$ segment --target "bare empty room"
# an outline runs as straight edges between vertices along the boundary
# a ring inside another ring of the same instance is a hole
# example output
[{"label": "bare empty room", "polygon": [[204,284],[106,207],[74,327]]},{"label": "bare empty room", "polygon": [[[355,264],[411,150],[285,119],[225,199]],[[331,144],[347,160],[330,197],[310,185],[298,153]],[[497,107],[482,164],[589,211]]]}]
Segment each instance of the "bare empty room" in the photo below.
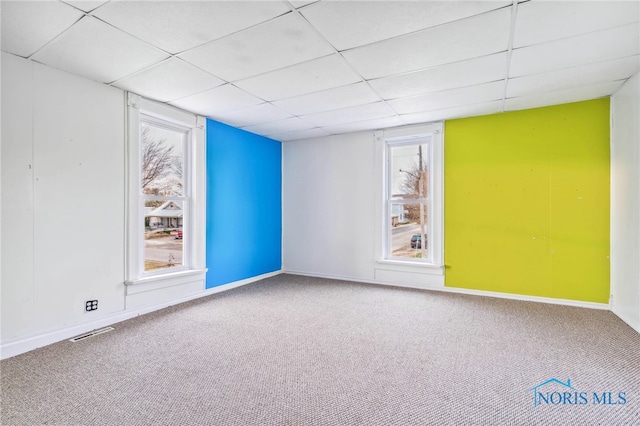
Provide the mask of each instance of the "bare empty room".
[{"label": "bare empty room", "polygon": [[351,425],[640,424],[640,1],[429,1],[265,0],[259,1],[1,0],[1,174],[1,423],[9,425]]}]

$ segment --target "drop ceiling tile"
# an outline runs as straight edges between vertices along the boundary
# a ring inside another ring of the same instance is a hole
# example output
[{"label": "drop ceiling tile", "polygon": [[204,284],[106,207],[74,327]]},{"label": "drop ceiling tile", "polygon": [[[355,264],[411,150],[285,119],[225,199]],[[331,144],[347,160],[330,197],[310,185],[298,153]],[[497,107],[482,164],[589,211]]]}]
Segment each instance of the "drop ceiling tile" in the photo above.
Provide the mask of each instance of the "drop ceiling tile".
[{"label": "drop ceiling tile", "polygon": [[271,19],[292,10],[284,2],[268,1],[112,1],[94,12],[97,17],[164,50],[175,54]]},{"label": "drop ceiling tile", "polygon": [[169,102],[174,105],[189,111],[207,116],[212,117],[219,113],[229,111],[245,108],[263,103],[262,100],[230,84],[225,85],[203,92]]},{"label": "drop ceiling tile", "polygon": [[458,107],[441,109],[432,111],[407,114],[399,116],[408,124],[414,124],[460,118],[494,114],[501,112],[502,104],[501,100],[468,105],[464,105]]},{"label": "drop ceiling tile", "polygon": [[83,13],[70,6],[59,2],[33,1],[2,1],[1,8],[1,46],[3,51],[24,57],[29,57],[48,42],[71,26],[82,17]]},{"label": "drop ceiling tile", "polygon": [[366,104],[375,102],[381,100],[371,89],[366,83],[362,82],[308,94],[274,102],[275,105],[294,115],[302,115]]},{"label": "drop ceiling tile", "polygon": [[90,16],[86,16],[62,35],[33,55],[32,59],[58,69],[106,83],[114,81],[166,59],[167,55],[158,49]]},{"label": "drop ceiling tile", "polygon": [[219,39],[181,54],[181,58],[205,70],[230,82],[271,71],[305,61],[328,55],[334,52],[333,48],[317,34],[307,22],[297,14],[289,14]]},{"label": "drop ceiling tile", "polygon": [[500,52],[507,50],[511,16],[510,7],[470,18],[443,25],[415,33],[387,40],[344,52],[345,59],[366,79],[372,79],[413,71]]},{"label": "drop ceiling tile", "polygon": [[136,93],[149,98],[165,102],[180,98],[210,89],[222,85],[223,81],[177,58],[171,58],[163,62],[134,75],[115,82],[114,86]]},{"label": "drop ceiling tile", "polygon": [[505,104],[505,111],[510,111],[534,108],[588,100],[609,96],[614,93],[626,80],[620,80],[616,81],[579,87],[551,92],[539,93],[531,95],[506,99]]},{"label": "drop ceiling tile", "polygon": [[480,14],[511,4],[510,1],[401,1],[322,1],[304,9],[300,12],[340,51],[409,33]]},{"label": "drop ceiling tile", "polygon": [[572,37],[550,42],[517,49],[513,50],[510,68],[510,77],[514,77],[539,73],[625,57],[640,53],[640,31],[637,23]]},{"label": "drop ceiling tile", "polygon": [[261,124],[266,122],[283,120],[292,116],[268,103],[262,103],[262,104],[251,107],[233,111],[222,111],[215,114],[212,118],[216,120],[235,127],[244,127],[252,125]]},{"label": "drop ceiling tile", "polygon": [[99,7],[108,2],[108,0],[98,0],[94,1],[90,0],[64,0],[64,2],[73,6],[85,12],[89,12]]},{"label": "drop ceiling tile", "polygon": [[394,111],[387,106],[384,102],[378,102],[370,104],[317,113],[300,117],[310,123],[317,126],[328,126],[381,118],[395,115]]},{"label": "drop ceiling tile", "polygon": [[397,116],[390,116],[377,119],[334,125],[323,126],[322,129],[331,134],[338,134],[356,132],[360,131],[384,129],[401,126],[407,123]]},{"label": "drop ceiling tile", "polygon": [[319,128],[313,128],[311,129],[303,130],[281,133],[275,134],[268,136],[272,139],[284,142],[308,139],[329,136],[329,133]]},{"label": "drop ceiling tile", "polygon": [[273,121],[266,123],[244,127],[242,129],[250,132],[264,135],[268,135],[301,130],[307,130],[316,127],[297,117],[292,117],[283,120]]},{"label": "drop ceiling tile", "polygon": [[521,47],[550,41],[627,24],[638,21],[640,13],[640,2],[634,1],[531,1],[518,5],[517,16],[514,34],[514,47]]},{"label": "drop ceiling tile", "polygon": [[640,67],[640,56],[636,55],[631,57],[576,67],[539,74],[509,79],[507,87],[507,98],[531,95],[582,86],[603,83],[627,78],[639,71]]},{"label": "drop ceiling tile", "polygon": [[483,84],[443,91],[413,97],[401,98],[388,101],[389,105],[399,114],[406,114],[443,109],[473,104],[483,103],[502,99],[504,92],[504,81],[497,81]]},{"label": "drop ceiling tile", "polygon": [[428,93],[462,87],[504,79],[506,72],[506,64],[507,56],[505,52],[435,67],[420,71],[372,80],[369,82],[375,91],[385,99],[391,99]]},{"label": "drop ceiling tile", "polygon": [[274,101],[345,85],[361,81],[360,77],[352,70],[338,54],[334,54],[257,76],[236,82],[237,86],[251,93],[268,101]]},{"label": "drop ceiling tile", "polygon": [[290,3],[297,9],[319,1],[320,0],[289,0],[289,4]]}]

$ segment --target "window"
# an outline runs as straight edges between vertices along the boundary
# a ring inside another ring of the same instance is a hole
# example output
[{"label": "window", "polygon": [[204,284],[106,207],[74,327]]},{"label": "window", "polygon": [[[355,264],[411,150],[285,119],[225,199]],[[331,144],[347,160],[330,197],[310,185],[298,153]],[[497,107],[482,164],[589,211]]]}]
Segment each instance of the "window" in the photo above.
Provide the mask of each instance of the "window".
[{"label": "window", "polygon": [[392,129],[376,133],[384,165],[382,199],[383,212],[379,215],[382,236],[380,261],[400,264],[421,265],[442,269],[443,224],[442,213],[443,194],[442,181],[442,125],[438,123],[414,128],[400,129]]},{"label": "window", "polygon": [[127,285],[132,285],[170,279],[204,271],[204,119],[166,105],[150,101],[129,93],[128,111],[129,143],[128,156],[129,163],[128,192]]},{"label": "window", "polygon": [[189,257],[185,255],[185,247],[188,248],[189,234],[189,212],[191,204],[188,153],[191,138],[190,129],[141,113],[140,122],[140,195],[144,208],[140,210],[141,214],[139,220],[144,222],[143,234],[143,268],[145,273],[164,269],[189,267]]},{"label": "window", "polygon": [[394,259],[430,260],[428,223],[429,192],[428,188],[429,152],[429,139],[423,139],[417,142],[403,143],[387,142],[388,179],[387,194],[387,213],[388,231],[387,258]]}]

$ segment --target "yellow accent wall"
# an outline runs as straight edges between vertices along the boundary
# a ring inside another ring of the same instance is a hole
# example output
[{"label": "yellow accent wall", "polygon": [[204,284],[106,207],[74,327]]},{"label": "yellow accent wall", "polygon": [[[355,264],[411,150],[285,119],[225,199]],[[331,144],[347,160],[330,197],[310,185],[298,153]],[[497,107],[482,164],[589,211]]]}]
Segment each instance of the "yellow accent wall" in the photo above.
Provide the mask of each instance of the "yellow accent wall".
[{"label": "yellow accent wall", "polygon": [[593,302],[609,303],[609,235],[610,159],[609,98],[493,115],[446,121],[445,129],[445,286],[452,287]]}]

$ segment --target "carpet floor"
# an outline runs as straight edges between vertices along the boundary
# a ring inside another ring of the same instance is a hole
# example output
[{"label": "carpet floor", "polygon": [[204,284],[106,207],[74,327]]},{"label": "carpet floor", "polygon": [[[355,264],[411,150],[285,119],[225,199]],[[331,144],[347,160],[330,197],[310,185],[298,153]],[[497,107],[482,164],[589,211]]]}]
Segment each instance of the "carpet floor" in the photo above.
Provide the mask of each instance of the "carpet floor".
[{"label": "carpet floor", "polygon": [[640,425],[640,335],[610,312],[557,305],[380,286],[283,274],[235,289],[165,309],[114,325],[115,330],[75,343],[64,341],[1,361],[1,425],[511,425]]}]

